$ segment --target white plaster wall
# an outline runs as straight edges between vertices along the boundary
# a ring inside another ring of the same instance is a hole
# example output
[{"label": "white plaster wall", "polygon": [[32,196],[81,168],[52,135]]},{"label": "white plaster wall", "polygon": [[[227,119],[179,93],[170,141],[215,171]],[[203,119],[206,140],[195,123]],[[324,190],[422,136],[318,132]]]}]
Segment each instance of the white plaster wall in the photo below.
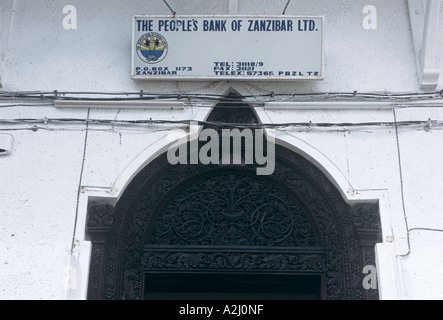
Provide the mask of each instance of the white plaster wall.
[{"label": "white plaster wall", "polygon": [[[442,160],[443,152],[443,132],[437,128],[426,133],[421,127],[415,130],[399,129],[404,187],[405,211],[410,229],[417,229],[410,232],[411,252],[407,257],[400,258],[401,263],[400,267],[403,285],[407,289],[403,290],[403,298],[410,299],[442,299],[443,291],[442,274],[438,271],[443,269],[443,233],[439,231],[431,231],[427,229],[443,230],[443,226],[441,198],[443,191],[441,184],[443,180]],[[415,119],[441,119],[443,115],[441,108],[415,108],[396,111],[399,121]]]},{"label": "white plaster wall", "polygon": [[[1,197],[0,220],[0,299],[60,299],[64,293],[63,280],[68,276],[64,272],[67,264],[73,233],[84,136],[84,131],[49,132],[42,130],[37,132],[29,131],[19,131],[7,132],[14,135],[15,142],[13,154],[0,159],[0,193]],[[0,134],[4,133],[1,129]]]},{"label": "white plaster wall", "polygon": [[442,270],[443,264],[443,260],[441,256],[443,239],[443,233],[438,232],[412,231],[411,234],[411,248],[412,252],[407,258],[399,258],[402,263],[400,265],[401,282],[402,288],[407,288],[402,291],[401,299],[416,300],[441,300],[443,295],[442,282],[443,274],[437,270]]},{"label": "white plaster wall", "polygon": [[[362,9],[368,1],[292,0],[286,14],[325,14],[325,80],[317,82],[276,82],[217,83],[199,82],[134,82],[130,77],[131,19],[133,14],[170,14],[161,0],[96,1],[88,0],[57,1],[39,0],[3,0],[0,4],[2,35],[3,59],[1,67],[2,89],[8,91],[127,91],[199,93],[223,93],[231,86],[242,92],[255,94],[272,93],[289,93],[375,91],[414,92],[419,91],[406,0],[370,1],[378,10],[378,30],[364,30]],[[89,248],[83,236],[87,201],[90,196],[118,197],[137,170],[169,142],[164,139],[171,128],[163,126],[140,129],[91,125],[87,140],[84,167],[81,184],[84,192],[77,199],[85,142],[85,126],[80,124],[67,126],[49,125],[40,131],[16,130],[31,127],[0,124],[0,133],[14,134],[15,142],[13,153],[0,159],[0,299],[48,299],[83,298],[86,289]],[[385,298],[428,299],[443,298],[443,281],[441,277],[443,240],[441,232],[412,231],[410,237],[411,251],[407,257],[396,257],[409,251],[405,222],[406,214],[410,228],[443,229],[443,221],[441,200],[443,173],[441,164],[443,132],[436,127],[427,133],[421,128],[403,128],[396,134],[395,128],[376,128],[372,127],[345,131],[288,129],[277,133],[280,139],[306,150],[315,150],[316,160],[337,180],[342,192],[350,201],[381,194],[385,243],[378,247],[381,284]],[[268,122],[349,122],[394,121],[393,110],[319,110],[261,110],[258,115]],[[90,119],[204,119],[211,108],[190,108],[181,111],[113,110],[90,110]],[[87,110],[57,109],[51,106],[39,107],[0,108],[0,119],[31,118],[87,118]],[[227,0],[168,0],[178,14],[222,14],[227,12]],[[239,0],[238,14],[281,14],[287,1]],[[396,109],[397,120],[442,120],[443,110],[435,108]],[[78,30],[63,30],[63,6],[75,5],[78,11]],[[74,264],[78,281],[76,290],[65,291],[68,263]],[[70,253],[73,236],[81,242],[72,259]],[[443,52],[443,37],[439,32],[439,52]],[[401,185],[398,144],[400,148],[403,190]],[[443,67],[442,58],[439,54],[439,64]],[[405,212],[403,206],[402,189],[404,193]]]},{"label": "white plaster wall", "polygon": [[[441,2],[440,11],[440,16],[438,29],[437,33],[437,37],[436,41],[438,45],[437,47],[436,58],[437,65],[440,69],[441,71],[443,64],[443,55],[441,54],[442,50],[440,49],[443,42],[443,19],[441,18],[443,11],[443,2]],[[440,75],[439,82],[439,86],[438,84],[439,89],[443,88],[443,77],[441,76]]]},{"label": "white plaster wall", "polygon": [[[154,83],[134,82],[128,75],[130,71],[131,29],[131,18],[133,14],[143,13],[156,14],[171,14],[162,1],[120,0],[96,1],[87,0],[59,1],[36,0],[32,1],[18,0],[15,5],[16,16],[12,21],[10,40],[6,49],[10,53],[5,58],[4,83],[8,90],[27,90],[50,89],[62,91],[96,90],[131,91],[148,88],[153,91],[163,92],[192,91],[206,86],[200,83]],[[265,91],[284,92],[298,90],[305,92],[334,91],[417,91],[417,82],[414,64],[414,56],[406,1],[400,0],[387,1],[379,0],[370,2],[378,8],[378,29],[369,31],[362,27],[364,6],[369,3],[365,0],[348,1],[304,0],[293,1],[287,10],[287,14],[312,14],[325,15],[325,80],[320,82],[298,82],[258,83],[250,84]],[[222,14],[227,12],[227,0],[193,0],[189,1],[170,1],[171,5],[178,14]],[[239,14],[281,14],[287,1],[252,0],[239,0]],[[63,30],[62,25],[62,8],[68,4],[75,5],[78,13],[78,30]],[[42,70],[46,70],[43,82],[41,78]]]}]

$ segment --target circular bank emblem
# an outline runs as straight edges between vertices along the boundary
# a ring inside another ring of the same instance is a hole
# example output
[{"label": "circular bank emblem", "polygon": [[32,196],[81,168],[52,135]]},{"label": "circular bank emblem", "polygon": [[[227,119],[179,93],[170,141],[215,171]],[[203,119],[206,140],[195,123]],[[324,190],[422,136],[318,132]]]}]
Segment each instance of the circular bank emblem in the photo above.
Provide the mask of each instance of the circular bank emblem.
[{"label": "circular bank emblem", "polygon": [[168,44],[165,38],[161,35],[157,33],[147,33],[141,37],[138,41],[136,46],[138,55],[141,60],[149,64],[154,64],[159,62],[163,60],[166,56],[168,52]]}]

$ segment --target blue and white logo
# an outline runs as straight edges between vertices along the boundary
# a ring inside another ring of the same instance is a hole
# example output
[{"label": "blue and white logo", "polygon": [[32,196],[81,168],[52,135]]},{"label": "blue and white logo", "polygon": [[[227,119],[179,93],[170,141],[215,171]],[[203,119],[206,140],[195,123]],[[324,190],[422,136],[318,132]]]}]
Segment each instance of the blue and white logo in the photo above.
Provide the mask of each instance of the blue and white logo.
[{"label": "blue and white logo", "polygon": [[157,33],[147,33],[142,36],[138,41],[136,47],[139,58],[146,63],[150,64],[154,64],[158,63],[164,59],[167,55],[168,51],[168,44],[165,38],[161,35]]}]

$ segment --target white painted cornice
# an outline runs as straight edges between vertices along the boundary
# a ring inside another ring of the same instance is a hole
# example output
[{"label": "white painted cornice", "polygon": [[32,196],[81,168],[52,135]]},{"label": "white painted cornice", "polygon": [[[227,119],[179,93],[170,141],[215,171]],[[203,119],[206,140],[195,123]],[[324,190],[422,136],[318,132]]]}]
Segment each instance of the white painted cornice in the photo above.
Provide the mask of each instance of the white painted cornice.
[{"label": "white painted cornice", "polygon": [[436,90],[438,83],[441,71],[438,66],[436,61],[437,49],[436,39],[438,28],[441,0],[408,0],[410,18],[416,61],[419,84],[422,91],[431,91]]}]

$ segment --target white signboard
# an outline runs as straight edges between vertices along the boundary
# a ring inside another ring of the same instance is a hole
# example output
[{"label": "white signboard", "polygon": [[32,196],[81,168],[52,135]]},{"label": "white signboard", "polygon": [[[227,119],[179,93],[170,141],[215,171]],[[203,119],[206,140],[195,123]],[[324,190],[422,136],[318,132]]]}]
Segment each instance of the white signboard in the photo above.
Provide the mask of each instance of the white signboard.
[{"label": "white signboard", "polygon": [[138,15],[133,17],[132,65],[132,78],[146,80],[323,80],[323,16],[175,16],[156,16]]}]

